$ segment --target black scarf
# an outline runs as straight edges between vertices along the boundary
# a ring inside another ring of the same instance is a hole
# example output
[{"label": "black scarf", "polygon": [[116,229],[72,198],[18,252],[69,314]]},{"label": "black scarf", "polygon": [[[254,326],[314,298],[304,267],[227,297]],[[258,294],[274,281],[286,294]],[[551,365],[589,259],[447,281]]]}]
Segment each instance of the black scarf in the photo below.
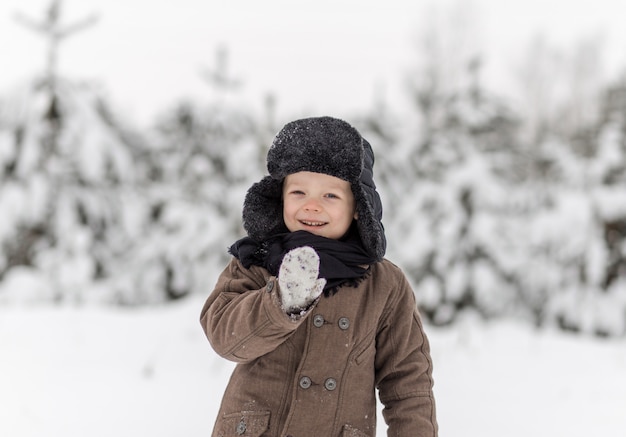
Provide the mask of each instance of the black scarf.
[{"label": "black scarf", "polygon": [[252,265],[264,267],[273,275],[277,276],[282,259],[287,252],[297,247],[308,246],[313,247],[320,257],[320,270],[319,277],[327,279],[324,291],[325,297],[334,294],[341,285],[357,286],[369,270],[368,266],[376,261],[369,255],[362,244],[357,229],[353,226],[344,238],[337,240],[318,236],[305,231],[300,231],[277,234],[262,241],[258,241],[249,237],[245,237],[237,241],[229,248],[229,252],[242,262],[243,266],[248,268]]}]

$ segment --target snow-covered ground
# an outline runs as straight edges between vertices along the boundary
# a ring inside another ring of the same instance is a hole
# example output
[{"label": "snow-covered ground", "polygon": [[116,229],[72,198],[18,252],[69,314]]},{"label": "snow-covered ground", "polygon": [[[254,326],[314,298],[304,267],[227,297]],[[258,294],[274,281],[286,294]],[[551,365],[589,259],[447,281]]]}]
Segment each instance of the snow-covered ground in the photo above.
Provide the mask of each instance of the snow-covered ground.
[{"label": "snow-covered ground", "polygon": [[[213,354],[197,320],[203,299],[195,297],[165,307],[133,309],[26,307],[0,307],[0,437],[139,437],[208,436],[232,365]],[[549,331],[536,332],[527,326],[511,322],[487,324],[468,319],[455,327],[443,329],[427,327],[434,359],[440,433],[442,437],[480,436],[485,437],[581,437],[586,436],[623,437],[626,433],[626,339],[599,340]],[[378,435],[385,435],[381,422]]]}]

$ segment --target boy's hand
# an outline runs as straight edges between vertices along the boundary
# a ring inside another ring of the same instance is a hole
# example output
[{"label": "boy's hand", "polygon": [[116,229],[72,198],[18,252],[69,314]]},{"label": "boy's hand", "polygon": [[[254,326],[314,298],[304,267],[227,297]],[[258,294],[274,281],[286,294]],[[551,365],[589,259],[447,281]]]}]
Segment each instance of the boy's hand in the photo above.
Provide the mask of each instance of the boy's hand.
[{"label": "boy's hand", "polygon": [[326,283],[324,278],[318,278],[319,272],[319,257],[313,248],[306,246],[293,249],[285,255],[279,269],[278,279],[282,304],[284,311],[288,314],[295,314],[307,309],[321,294]]}]

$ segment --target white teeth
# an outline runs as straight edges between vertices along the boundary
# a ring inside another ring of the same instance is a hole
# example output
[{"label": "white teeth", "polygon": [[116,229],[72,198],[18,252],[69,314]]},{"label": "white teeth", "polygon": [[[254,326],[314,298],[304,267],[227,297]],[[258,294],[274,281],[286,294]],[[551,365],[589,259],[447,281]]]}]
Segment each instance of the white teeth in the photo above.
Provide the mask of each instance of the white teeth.
[{"label": "white teeth", "polygon": [[314,222],[302,221],[302,223],[308,226],[320,226],[324,225],[324,223],[316,222]]}]

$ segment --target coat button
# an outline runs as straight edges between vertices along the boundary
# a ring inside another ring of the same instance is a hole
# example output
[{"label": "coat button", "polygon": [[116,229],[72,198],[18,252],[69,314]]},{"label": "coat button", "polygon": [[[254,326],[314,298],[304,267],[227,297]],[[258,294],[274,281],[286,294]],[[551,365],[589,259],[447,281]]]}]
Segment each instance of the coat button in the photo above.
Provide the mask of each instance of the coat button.
[{"label": "coat button", "polygon": [[347,317],[343,317],[339,319],[338,324],[341,330],[346,330],[349,328],[350,324],[350,322],[348,318]]},{"label": "coat button", "polygon": [[268,282],[266,286],[266,290],[267,292],[271,292],[273,289],[274,285],[274,281],[269,281],[271,282]]},{"label": "coat button", "polygon": [[314,326],[319,328],[322,327],[325,321],[323,316],[318,314],[314,316],[313,321]]},{"label": "coat button", "polygon": [[332,391],[336,389],[337,385],[337,383],[335,379],[333,378],[329,378],[325,381],[324,385],[327,390]]},{"label": "coat button", "polygon": [[237,435],[243,435],[246,431],[246,425],[244,420],[242,419],[238,424],[236,428],[236,431]]},{"label": "coat button", "polygon": [[304,389],[308,389],[312,384],[312,382],[310,378],[305,376],[301,378],[299,382],[300,387]]}]

